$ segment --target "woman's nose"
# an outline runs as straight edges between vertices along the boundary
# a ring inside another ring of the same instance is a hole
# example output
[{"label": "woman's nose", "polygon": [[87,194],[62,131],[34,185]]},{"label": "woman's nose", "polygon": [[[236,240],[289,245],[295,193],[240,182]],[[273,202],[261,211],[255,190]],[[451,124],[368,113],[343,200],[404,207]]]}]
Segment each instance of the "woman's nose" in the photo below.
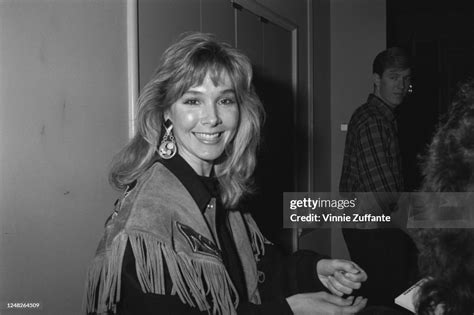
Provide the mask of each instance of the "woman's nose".
[{"label": "woman's nose", "polygon": [[202,122],[203,124],[213,126],[217,125],[221,123],[221,119],[220,119],[218,110],[216,104],[208,103],[203,108]]}]

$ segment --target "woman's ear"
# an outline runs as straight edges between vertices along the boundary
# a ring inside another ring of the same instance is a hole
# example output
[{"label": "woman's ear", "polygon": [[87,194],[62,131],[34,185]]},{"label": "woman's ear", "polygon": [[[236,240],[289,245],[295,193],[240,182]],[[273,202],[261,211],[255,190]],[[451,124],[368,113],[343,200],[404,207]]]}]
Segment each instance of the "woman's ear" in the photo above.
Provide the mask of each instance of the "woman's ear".
[{"label": "woman's ear", "polygon": [[168,109],[164,111],[163,114],[163,122],[165,122],[170,119],[170,114],[169,109]]}]

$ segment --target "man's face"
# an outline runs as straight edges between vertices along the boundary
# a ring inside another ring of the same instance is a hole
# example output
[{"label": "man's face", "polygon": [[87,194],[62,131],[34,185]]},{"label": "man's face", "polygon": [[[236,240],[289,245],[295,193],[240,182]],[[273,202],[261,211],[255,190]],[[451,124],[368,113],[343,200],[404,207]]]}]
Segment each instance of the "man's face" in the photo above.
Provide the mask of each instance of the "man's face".
[{"label": "man's face", "polygon": [[411,70],[409,69],[388,68],[383,72],[382,77],[374,72],[375,95],[380,98],[388,105],[393,108],[394,108],[401,104],[408,91],[411,80]]}]

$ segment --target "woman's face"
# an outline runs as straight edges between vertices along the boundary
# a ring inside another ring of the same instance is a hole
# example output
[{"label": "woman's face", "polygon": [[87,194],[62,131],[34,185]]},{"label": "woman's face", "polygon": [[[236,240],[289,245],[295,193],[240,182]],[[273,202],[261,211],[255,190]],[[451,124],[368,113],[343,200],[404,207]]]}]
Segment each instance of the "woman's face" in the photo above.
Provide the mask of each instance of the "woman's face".
[{"label": "woman's face", "polygon": [[221,156],[224,150],[232,139],[238,125],[239,115],[239,110],[234,90],[228,75],[223,73],[217,87],[212,81],[208,73],[200,86],[192,86],[182,97],[177,100],[165,114],[165,119],[170,119],[173,125],[173,131],[178,147],[178,152],[199,175],[204,176],[208,176],[215,160]]}]

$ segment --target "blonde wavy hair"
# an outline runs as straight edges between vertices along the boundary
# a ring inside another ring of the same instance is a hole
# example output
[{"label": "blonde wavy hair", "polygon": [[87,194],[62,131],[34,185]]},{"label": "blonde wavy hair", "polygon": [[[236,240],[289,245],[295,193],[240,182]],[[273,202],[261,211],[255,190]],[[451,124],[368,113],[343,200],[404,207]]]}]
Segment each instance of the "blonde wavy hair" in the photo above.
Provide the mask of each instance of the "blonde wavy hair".
[{"label": "blonde wavy hair", "polygon": [[228,75],[234,88],[239,108],[239,123],[234,138],[227,146],[223,154],[214,165],[214,171],[221,187],[221,198],[224,205],[230,208],[235,208],[242,197],[252,191],[252,177],[256,164],[256,153],[260,139],[260,130],[264,117],[263,106],[252,85],[252,67],[249,59],[244,54],[225,43],[217,41],[212,34],[194,33],[183,34],[180,40],[169,47],[163,54],[159,65],[151,79],[142,90],[138,99],[136,124],[137,132],[131,140],[114,158],[109,176],[109,180],[112,186],[119,189],[123,189],[142,175],[159,157],[155,151],[160,142],[163,129],[163,114],[174,103],[190,88],[197,85],[201,85],[208,72],[215,85],[219,82],[223,73]]}]

